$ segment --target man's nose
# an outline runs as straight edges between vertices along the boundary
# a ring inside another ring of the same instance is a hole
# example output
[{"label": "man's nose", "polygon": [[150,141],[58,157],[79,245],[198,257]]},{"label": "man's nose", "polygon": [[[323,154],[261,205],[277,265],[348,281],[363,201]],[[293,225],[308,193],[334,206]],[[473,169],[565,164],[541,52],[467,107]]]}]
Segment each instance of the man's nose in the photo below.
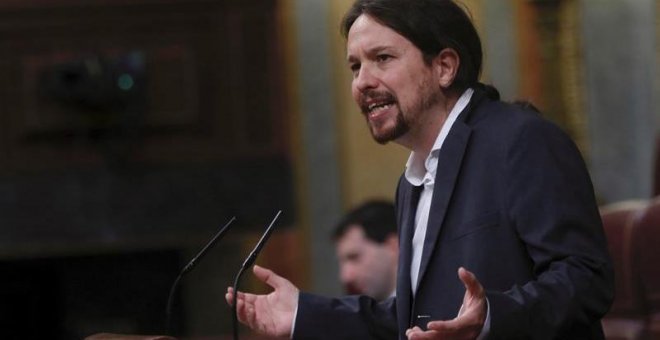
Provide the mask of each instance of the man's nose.
[{"label": "man's nose", "polygon": [[345,265],[340,267],[340,278],[342,283],[345,284],[350,283],[354,281],[354,274],[352,269],[348,266]]},{"label": "man's nose", "polygon": [[357,76],[353,80],[354,85],[358,91],[363,92],[370,89],[376,88],[378,85],[378,80],[368,66],[363,66],[358,72]]}]

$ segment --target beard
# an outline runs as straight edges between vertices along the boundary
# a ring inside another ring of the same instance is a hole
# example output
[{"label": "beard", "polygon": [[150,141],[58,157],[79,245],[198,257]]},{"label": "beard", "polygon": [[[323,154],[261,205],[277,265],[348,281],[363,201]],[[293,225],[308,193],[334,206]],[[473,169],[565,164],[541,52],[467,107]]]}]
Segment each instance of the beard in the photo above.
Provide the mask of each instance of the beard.
[{"label": "beard", "polygon": [[[400,108],[396,97],[389,92],[383,91],[369,90],[362,95],[358,100],[358,104],[365,118],[370,131],[374,140],[380,144],[385,144],[402,136],[408,132],[410,128],[410,124],[405,117]],[[379,125],[387,124],[387,122],[380,122],[378,123],[370,121],[368,117],[369,109],[367,102],[368,100],[384,103],[388,103],[398,110],[395,117],[394,127],[384,127]]]},{"label": "beard", "polygon": [[380,131],[372,123],[367,120],[373,139],[378,143],[382,145],[386,144],[391,141],[395,140],[406,134],[410,129],[410,123],[405,117],[405,116],[397,106],[398,111],[395,118],[395,125],[391,128]]},{"label": "beard", "polygon": [[[397,139],[407,134],[410,130],[419,120],[422,112],[428,110],[442,100],[442,93],[440,89],[435,89],[432,85],[431,79],[426,78],[419,83],[415,92],[418,96],[413,104],[406,108],[401,107],[397,98],[392,93],[385,91],[379,91],[371,90],[364,93],[360,98],[358,103],[366,119],[370,131],[374,140],[381,145]],[[367,99],[391,104],[397,109],[394,125],[387,128],[382,126],[378,126],[369,120],[368,115],[369,109],[367,103]]]}]

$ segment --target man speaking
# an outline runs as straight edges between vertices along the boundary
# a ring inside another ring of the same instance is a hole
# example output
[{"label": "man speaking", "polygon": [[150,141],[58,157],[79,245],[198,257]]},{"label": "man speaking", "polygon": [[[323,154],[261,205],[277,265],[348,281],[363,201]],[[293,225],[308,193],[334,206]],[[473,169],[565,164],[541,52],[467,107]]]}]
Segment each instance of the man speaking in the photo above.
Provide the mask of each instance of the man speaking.
[{"label": "man speaking", "polygon": [[[376,142],[383,143],[392,141],[412,150],[404,173],[399,180],[396,201],[400,249],[396,296],[379,303],[364,296],[327,298],[301,292],[287,280],[263,268],[254,267],[255,275],[275,289],[269,295],[238,294],[239,319],[260,333],[306,339],[603,339],[600,318],[607,312],[613,297],[613,274],[590,178],[579,152],[567,135],[533,111],[501,102],[495,88],[478,83],[482,62],[481,41],[470,19],[459,5],[449,0],[357,0],[345,16],[342,26],[346,44],[348,66],[353,73],[352,93]],[[229,289],[226,300],[233,302],[233,292]]]}]

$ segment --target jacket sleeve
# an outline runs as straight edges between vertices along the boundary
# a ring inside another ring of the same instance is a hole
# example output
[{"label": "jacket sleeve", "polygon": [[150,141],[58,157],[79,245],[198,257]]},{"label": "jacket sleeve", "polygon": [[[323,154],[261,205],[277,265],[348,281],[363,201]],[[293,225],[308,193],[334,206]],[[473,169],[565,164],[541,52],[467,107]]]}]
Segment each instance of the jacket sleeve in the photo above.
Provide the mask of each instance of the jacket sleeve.
[{"label": "jacket sleeve", "polygon": [[537,119],[527,121],[510,140],[506,164],[503,170],[506,195],[507,216],[524,244],[533,264],[533,280],[504,292],[489,291],[487,294],[491,310],[491,327],[490,338],[506,339],[521,338],[547,339],[564,338],[593,338],[593,334],[600,332],[600,318],[609,310],[613,297],[613,272],[591,182],[585,165],[575,145],[560,129],[549,123]]},{"label": "jacket sleeve", "polygon": [[397,339],[398,335],[396,319],[395,297],[393,297],[379,303],[373,299],[366,296],[349,296],[338,298],[329,298],[301,292],[300,294],[293,339],[383,339]]}]

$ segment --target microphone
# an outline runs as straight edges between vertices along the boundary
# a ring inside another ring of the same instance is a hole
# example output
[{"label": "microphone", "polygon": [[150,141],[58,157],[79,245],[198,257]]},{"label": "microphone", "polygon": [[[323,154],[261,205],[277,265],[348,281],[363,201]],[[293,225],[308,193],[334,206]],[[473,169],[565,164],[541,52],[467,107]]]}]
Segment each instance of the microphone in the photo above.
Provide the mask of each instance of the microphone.
[{"label": "microphone", "polygon": [[224,235],[228,230],[230,226],[236,219],[236,217],[232,217],[214,236],[196,255],[181,271],[173,283],[170,290],[169,296],[167,302],[166,313],[167,319],[166,323],[167,327],[171,334],[171,318],[173,298],[175,292],[182,277],[193,269],[199,262],[208,252]]},{"label": "microphone", "polygon": [[258,256],[271,234],[275,223],[282,211],[279,210],[265,231],[255,247],[244,261],[235,278],[233,286],[233,293],[234,295],[232,307],[232,316],[233,336],[234,340],[239,340],[238,329],[237,304],[238,298],[238,283],[244,271],[255,263]]},{"label": "microphone", "polygon": [[250,268],[256,261],[257,256],[261,251],[271,234],[273,229],[274,224],[280,215],[282,211],[279,210],[262,236],[255,247],[249,255],[245,260],[242,265],[242,269]]}]

